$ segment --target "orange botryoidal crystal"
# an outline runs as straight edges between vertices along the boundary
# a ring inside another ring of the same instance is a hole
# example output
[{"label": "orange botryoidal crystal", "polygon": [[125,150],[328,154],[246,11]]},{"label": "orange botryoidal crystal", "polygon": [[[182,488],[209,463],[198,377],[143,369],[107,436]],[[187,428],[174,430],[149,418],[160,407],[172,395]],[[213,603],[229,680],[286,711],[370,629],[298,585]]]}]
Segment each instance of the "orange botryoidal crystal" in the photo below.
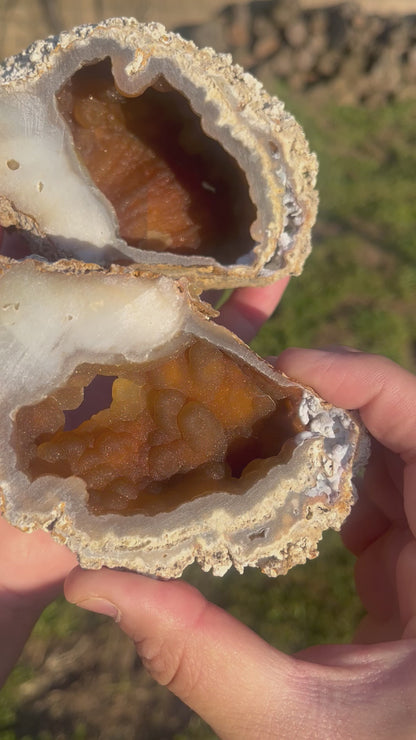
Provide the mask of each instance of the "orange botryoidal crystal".
[{"label": "orange botryoidal crystal", "polygon": [[172,509],[180,503],[211,492],[220,484],[234,493],[242,489],[238,483],[248,465],[251,471],[256,460],[277,456],[285,444],[304,428],[296,415],[296,393],[282,400],[252,372],[206,341],[197,340],[172,358],[140,368],[132,366],[77,368],[67,385],[75,395],[87,383],[98,392],[96,378],[107,378],[111,383],[112,400],[86,420],[79,421],[82,404],[77,412],[79,424],[73,429],[71,412],[65,414],[62,398],[69,399],[64,389],[56,389],[50,398],[36,405],[22,408],[16,416],[16,433],[19,440],[19,457],[32,480],[42,475],[77,476],[84,480],[89,494],[89,506],[95,514],[116,512],[128,515],[140,511],[151,514]]},{"label": "orange botryoidal crystal", "polygon": [[202,130],[199,117],[193,112],[187,100],[161,78],[139,96],[126,98],[117,90],[111,72],[111,66],[108,60],[82,69],[73,76],[57,96],[59,108],[70,125],[76,149],[96,185],[112,204],[117,216],[120,235],[130,246],[159,251],[216,256],[223,261],[231,260],[253,246],[249,233],[250,225],[255,219],[255,208],[249,197],[245,176],[231,156]]}]

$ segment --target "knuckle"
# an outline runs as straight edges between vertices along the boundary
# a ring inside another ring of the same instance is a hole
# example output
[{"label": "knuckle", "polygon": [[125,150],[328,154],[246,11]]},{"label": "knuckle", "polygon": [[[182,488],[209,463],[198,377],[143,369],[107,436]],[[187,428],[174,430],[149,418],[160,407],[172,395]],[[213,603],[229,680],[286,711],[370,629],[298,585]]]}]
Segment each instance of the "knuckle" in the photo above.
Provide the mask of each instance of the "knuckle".
[{"label": "knuckle", "polygon": [[192,624],[188,624],[186,629],[173,629],[160,635],[140,641],[135,641],[136,648],[144,666],[151,676],[160,684],[165,686],[184,701],[191,696],[201,680],[202,664],[200,652],[198,648],[199,642],[198,638],[199,626],[209,605],[205,600],[202,607],[194,617]]},{"label": "knuckle", "polygon": [[158,640],[146,640],[136,644],[136,648],[143,665],[152,677],[156,681],[184,699],[191,694],[199,679],[199,666],[192,653],[186,646],[187,640],[183,639],[178,641],[176,637]]}]

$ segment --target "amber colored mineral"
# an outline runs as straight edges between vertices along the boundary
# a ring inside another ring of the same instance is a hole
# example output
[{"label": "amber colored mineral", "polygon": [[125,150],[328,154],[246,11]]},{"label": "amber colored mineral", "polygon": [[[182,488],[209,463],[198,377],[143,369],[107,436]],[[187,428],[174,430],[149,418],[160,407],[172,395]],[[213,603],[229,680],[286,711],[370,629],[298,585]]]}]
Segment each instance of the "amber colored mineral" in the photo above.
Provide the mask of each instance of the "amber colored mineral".
[{"label": "amber colored mineral", "polygon": [[141,24],[133,19],[118,18],[92,26],[83,26],[31,46],[27,53],[6,60],[0,69],[0,226],[14,226],[27,235],[33,252],[50,258],[69,257],[106,266],[132,264],[177,278],[187,275],[197,290],[269,283],[283,276],[299,274],[311,247],[311,230],[317,210],[316,175],[317,163],[298,124],[276,97],[270,96],[258,82],[224,55],[200,48],[156,24]]},{"label": "amber colored mineral", "polygon": [[316,545],[325,527],[339,527],[353,502],[352,476],[362,458],[362,429],[353,416],[322,401],[312,392],[278,373],[229,332],[209,319],[204,304],[195,301],[184,283],[116,266],[109,270],[73,262],[48,263],[32,259],[19,262],[2,258],[0,280],[0,358],[3,379],[0,388],[0,473],[1,505],[7,520],[25,530],[43,527],[72,549],[86,567],[122,567],[169,577],[178,576],[193,560],[221,575],[233,564],[240,571],[251,564],[274,576],[317,554]]}]

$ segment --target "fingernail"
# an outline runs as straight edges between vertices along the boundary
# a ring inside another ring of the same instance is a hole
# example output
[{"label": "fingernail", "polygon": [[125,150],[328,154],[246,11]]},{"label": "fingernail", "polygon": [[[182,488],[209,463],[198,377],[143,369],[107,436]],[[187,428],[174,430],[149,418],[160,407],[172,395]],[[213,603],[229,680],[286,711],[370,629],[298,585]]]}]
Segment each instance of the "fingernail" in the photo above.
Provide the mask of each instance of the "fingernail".
[{"label": "fingernail", "polygon": [[361,350],[345,345],[337,345],[324,345],[318,348],[319,351],[326,352],[341,354],[361,353]]},{"label": "fingernail", "polygon": [[113,618],[116,623],[119,623],[121,619],[121,613],[117,606],[108,600],[98,597],[90,597],[75,603],[76,605],[84,609]]}]

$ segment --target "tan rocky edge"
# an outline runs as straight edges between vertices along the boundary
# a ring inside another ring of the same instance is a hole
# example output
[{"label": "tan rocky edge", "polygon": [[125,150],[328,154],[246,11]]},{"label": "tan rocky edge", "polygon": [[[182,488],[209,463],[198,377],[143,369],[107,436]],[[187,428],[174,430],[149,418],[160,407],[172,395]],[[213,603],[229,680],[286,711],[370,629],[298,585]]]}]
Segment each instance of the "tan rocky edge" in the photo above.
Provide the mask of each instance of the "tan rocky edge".
[{"label": "tan rocky edge", "polygon": [[[2,382],[0,389],[0,473],[1,507],[9,522],[27,532],[42,527],[76,553],[83,567],[121,567],[164,577],[178,577],[192,561],[220,576],[232,565],[241,573],[246,566],[256,566],[273,577],[317,554],[317,543],[326,527],[338,529],[348,513],[354,498],[352,477],[365,458],[367,442],[360,425],[353,415],[330,405],[275,370],[227,330],[208,320],[207,307],[190,296],[185,283],[116,266],[109,269],[62,260],[53,265],[31,258],[19,262],[1,258],[0,355]],[[112,398],[100,398],[100,404],[91,409],[89,391],[97,381],[111,383]]]},{"label": "tan rocky edge", "polygon": [[288,274],[299,274],[310,249],[310,231],[316,216],[316,158],[310,151],[301,128],[276,97],[271,97],[257,80],[232,63],[229,55],[219,54],[208,48],[202,50],[156,23],[142,24],[131,18],[120,18],[78,28],[33,44],[21,55],[7,59],[0,68],[0,225],[16,225],[39,241],[33,251],[53,258],[65,256],[101,264],[132,263],[177,277],[185,273],[200,288],[269,283]]}]

